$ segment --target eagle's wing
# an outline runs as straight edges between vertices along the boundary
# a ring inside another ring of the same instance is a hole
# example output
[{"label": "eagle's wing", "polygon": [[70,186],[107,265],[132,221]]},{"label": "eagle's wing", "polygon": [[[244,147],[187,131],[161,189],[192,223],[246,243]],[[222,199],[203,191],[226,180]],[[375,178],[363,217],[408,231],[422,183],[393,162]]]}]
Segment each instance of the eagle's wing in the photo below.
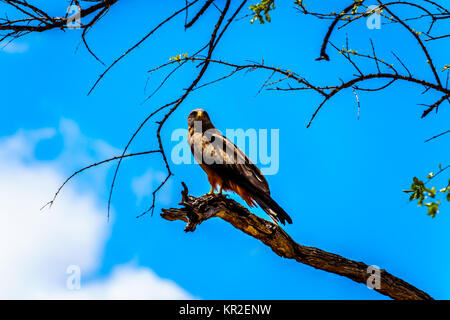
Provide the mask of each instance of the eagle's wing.
[{"label": "eagle's wing", "polygon": [[211,130],[202,137],[207,140],[204,144],[204,160],[210,168],[220,175],[237,183],[252,192],[258,191],[267,195],[271,195],[267,181],[257,166],[249,159],[247,155],[232,142],[224,136],[217,130]]},{"label": "eagle's wing", "polygon": [[[289,224],[293,222],[287,213],[271,198],[269,187],[267,181],[259,169],[251,161],[245,153],[224,136],[216,129],[211,129],[204,133],[195,133],[189,136],[189,143],[195,158],[203,167],[207,167],[209,172],[213,172],[225,181],[231,182],[230,189],[239,194],[250,204],[256,201],[261,207],[275,222],[280,221],[283,225],[286,220]],[[245,190],[244,197],[241,188]],[[246,199],[248,195],[251,199]]]}]

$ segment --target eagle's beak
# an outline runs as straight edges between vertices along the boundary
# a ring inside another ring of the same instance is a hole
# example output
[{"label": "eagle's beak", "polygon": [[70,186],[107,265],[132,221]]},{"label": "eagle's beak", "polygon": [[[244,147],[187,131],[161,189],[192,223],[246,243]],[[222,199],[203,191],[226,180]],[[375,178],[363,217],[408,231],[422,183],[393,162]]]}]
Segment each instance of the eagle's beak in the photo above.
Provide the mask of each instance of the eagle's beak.
[{"label": "eagle's beak", "polygon": [[201,112],[200,110],[197,115],[197,118],[201,118],[203,114],[202,110]]}]

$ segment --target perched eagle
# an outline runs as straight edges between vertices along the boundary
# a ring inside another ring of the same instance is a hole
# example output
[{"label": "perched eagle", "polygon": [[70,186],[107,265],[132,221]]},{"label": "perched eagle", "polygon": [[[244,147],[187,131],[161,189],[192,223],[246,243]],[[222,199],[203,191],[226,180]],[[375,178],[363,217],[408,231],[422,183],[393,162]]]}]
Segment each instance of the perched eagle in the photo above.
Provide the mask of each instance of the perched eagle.
[{"label": "perched eagle", "polygon": [[188,142],[195,159],[206,173],[208,180],[211,185],[210,195],[219,185],[219,192],[230,190],[238,194],[251,207],[256,206],[256,202],[276,223],[281,222],[284,226],[285,222],[292,223],[291,217],[271,198],[268,184],[265,178],[260,171],[242,151],[215,128],[210,119],[206,111],[199,109],[195,109],[188,115]]}]

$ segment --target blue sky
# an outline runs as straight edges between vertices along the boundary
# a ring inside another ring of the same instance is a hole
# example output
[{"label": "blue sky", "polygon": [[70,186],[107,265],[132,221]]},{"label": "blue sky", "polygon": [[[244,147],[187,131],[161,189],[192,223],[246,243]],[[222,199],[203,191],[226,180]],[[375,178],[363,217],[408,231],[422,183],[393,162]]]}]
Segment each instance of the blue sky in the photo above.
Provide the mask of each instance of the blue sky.
[{"label": "blue sky", "polygon": [[[433,92],[421,95],[422,87],[400,82],[379,93],[359,93],[361,108],[359,121],[355,98],[351,90],[341,93],[326,104],[308,130],[305,126],[321,99],[312,92],[257,92],[269,74],[259,71],[242,74],[193,92],[168,121],[162,132],[166,149],[170,151],[175,144],[169,137],[175,129],[187,127],[186,118],[191,110],[200,107],[208,111],[214,124],[221,130],[231,128],[280,129],[280,168],[278,173],[267,177],[274,197],[292,217],[294,222],[285,229],[299,243],[320,248],[355,260],[377,265],[440,299],[450,298],[448,269],[450,265],[448,231],[450,206],[443,206],[435,220],[426,215],[425,209],[416,207],[401,190],[409,187],[413,176],[424,177],[440,165],[449,163],[448,135],[427,144],[423,140],[448,129],[449,106],[444,103],[437,113],[420,120],[423,107],[417,103],[431,103],[441,97]],[[178,72],[149,102],[141,103],[165,76],[164,71],[153,74],[147,83],[149,70],[181,52],[192,53],[205,44],[218,13],[213,7],[186,34],[183,29],[184,15],[167,25],[111,70],[91,95],[86,94],[104,67],[91,57],[80,42],[80,30],[54,31],[26,36],[13,43],[15,50],[0,50],[0,65],[4,75],[0,80],[3,95],[0,133],[2,146],[12,154],[1,157],[5,172],[14,167],[18,173],[44,167],[44,172],[56,172],[51,187],[44,178],[36,182],[43,204],[51,198],[59,182],[79,168],[120,152],[140,122],[156,108],[178,97],[194,78],[198,69],[189,66]],[[183,294],[174,297],[195,297],[205,299],[384,299],[381,295],[347,279],[280,258],[258,241],[245,235],[219,219],[207,221],[193,233],[185,234],[183,223],[165,221],[159,217],[160,208],[178,206],[182,180],[187,183],[191,194],[200,195],[210,190],[205,175],[198,165],[172,165],[175,175],[159,195],[154,216],[134,217],[151,205],[151,191],[164,172],[164,166],[157,154],[123,161],[113,198],[113,217],[109,223],[106,218],[108,192],[113,170],[109,164],[77,177],[58,199],[69,203],[63,219],[57,219],[63,229],[68,227],[71,215],[78,215],[67,198],[90,197],[95,209],[95,226],[90,237],[99,229],[103,240],[94,240],[100,248],[89,257],[97,261],[86,273],[85,283],[103,283],[115,275],[117,265],[137,273],[152,270],[156,279],[170,279]],[[349,79],[353,72],[344,59],[329,47],[330,62],[317,61],[323,36],[328,28],[327,22],[299,15],[290,3],[280,3],[272,14],[272,23],[261,25],[243,19],[232,25],[215,52],[213,57],[239,63],[249,59],[294,70],[314,82],[338,84],[340,78]],[[139,40],[163,18],[185,3],[179,0],[173,6],[133,0],[119,1],[88,35],[88,40],[95,53],[108,64]],[[398,65],[390,52],[395,51],[418,77],[434,81],[424,58],[411,35],[393,25],[383,25],[380,30],[371,30],[361,21],[334,34],[331,41],[341,48],[348,32],[351,48],[367,53],[371,51],[369,39],[374,41],[378,55]],[[155,149],[155,125],[152,121],[141,133],[130,149],[135,152]],[[447,63],[448,42],[435,41],[428,46],[439,71]],[[72,254],[86,235],[81,231],[72,238],[65,256],[70,263],[83,265],[83,255]],[[227,69],[211,66],[202,83],[220,77]],[[67,3],[40,2],[56,15],[65,10]],[[24,153],[6,148],[8,141],[16,141],[21,134]],[[23,214],[23,219],[42,219],[43,213],[34,207]],[[43,245],[61,240],[62,231]],[[364,70],[375,70],[375,66],[363,62]],[[56,216],[61,212],[53,209],[44,215]],[[8,181],[7,185],[19,185],[19,181]],[[336,1],[326,1],[330,8]],[[13,229],[20,233],[20,223]],[[261,210],[254,211],[266,217]]]}]

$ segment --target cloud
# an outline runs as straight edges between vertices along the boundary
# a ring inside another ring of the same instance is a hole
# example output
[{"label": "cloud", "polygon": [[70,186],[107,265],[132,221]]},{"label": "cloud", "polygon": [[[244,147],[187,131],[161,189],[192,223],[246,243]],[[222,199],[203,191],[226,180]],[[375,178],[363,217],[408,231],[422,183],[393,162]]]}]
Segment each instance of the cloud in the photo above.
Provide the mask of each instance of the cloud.
[{"label": "cloud", "polygon": [[29,48],[28,44],[27,43],[19,42],[10,42],[4,46],[1,47],[1,50],[7,53],[13,54],[18,53],[22,53],[26,52]]},{"label": "cloud", "polygon": [[1,148],[0,149],[0,156],[1,164],[5,165],[10,164],[14,165],[20,162],[29,161],[34,159],[34,151],[36,144],[40,141],[47,139],[53,138],[56,134],[56,130],[53,128],[44,128],[39,130],[29,131],[19,130],[14,136],[0,139]]},{"label": "cloud", "polygon": [[107,279],[90,283],[85,286],[81,285],[82,290],[63,291],[50,295],[45,294],[39,295],[39,299],[51,299],[55,298],[64,299],[100,299],[104,300],[131,299],[141,300],[148,299],[164,299],[168,300],[179,299],[191,299],[192,297],[186,292],[179,288],[177,284],[170,280],[162,279],[157,276],[151,269],[129,265],[125,265],[117,266],[112,273]]},{"label": "cloud", "polygon": [[[155,171],[150,168],[143,174],[134,178],[131,183],[131,187],[137,199],[137,204],[139,205],[143,199],[151,199],[153,190],[154,190],[166,179],[167,173],[160,171]],[[165,183],[164,188],[165,192],[161,192],[156,199],[156,203],[157,202],[163,205],[171,204],[172,199],[171,198],[172,182],[173,181],[169,180]]]},{"label": "cloud", "polygon": [[[10,137],[0,139],[0,262],[0,299],[60,298],[65,299],[79,298],[94,299],[138,298],[149,299],[189,299],[190,295],[173,282],[159,278],[153,271],[145,267],[131,264],[116,267],[111,274],[99,280],[84,281],[85,276],[92,277],[101,265],[103,250],[110,236],[112,223],[106,221],[104,208],[99,203],[95,193],[85,189],[80,191],[74,182],[66,186],[61,196],[51,209],[39,211],[43,204],[51,196],[66,177],[60,168],[68,161],[70,153],[77,149],[76,162],[83,161],[89,158],[75,141],[65,144],[65,150],[57,160],[44,162],[38,161],[34,158],[34,149],[40,140],[54,137],[58,132],[54,129],[49,128],[33,131],[21,131]],[[66,271],[69,265],[79,266],[82,277],[80,290],[68,291],[66,284],[68,276]],[[70,129],[70,134],[65,133],[67,141],[69,136],[78,138],[80,142],[92,141],[82,135],[75,123],[64,120],[60,128]],[[103,142],[96,141],[104,150],[100,153],[109,152],[114,149]]]}]

